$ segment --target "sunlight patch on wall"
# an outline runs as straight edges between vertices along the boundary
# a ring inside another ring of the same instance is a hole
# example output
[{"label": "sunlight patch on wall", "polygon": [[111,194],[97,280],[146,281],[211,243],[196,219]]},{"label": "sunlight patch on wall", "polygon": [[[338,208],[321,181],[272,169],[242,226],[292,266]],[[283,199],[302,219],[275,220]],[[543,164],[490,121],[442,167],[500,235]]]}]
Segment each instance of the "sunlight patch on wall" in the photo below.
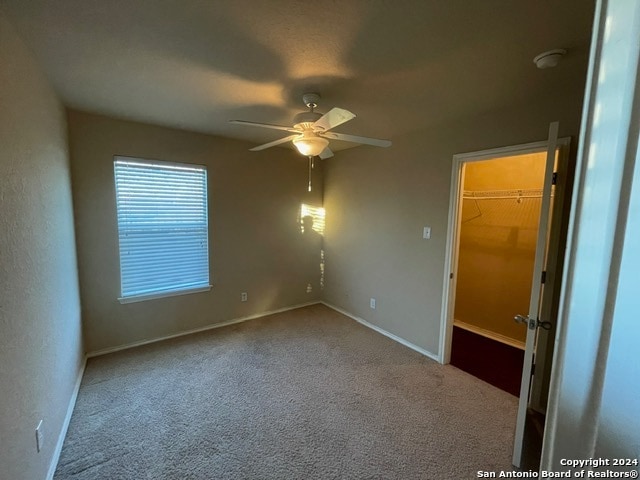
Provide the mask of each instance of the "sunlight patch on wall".
[{"label": "sunlight patch on wall", "polygon": [[301,231],[301,233],[304,233],[304,226],[303,219],[308,216],[313,217],[313,224],[312,228],[321,235],[324,235],[325,225],[325,209],[321,207],[317,207],[306,204],[301,204],[299,220]]},{"label": "sunlight patch on wall", "polygon": [[305,252],[303,256],[310,262],[309,272],[313,272],[313,278],[307,283],[306,292],[311,293],[318,287],[321,291],[324,287],[324,261],[323,238],[325,227],[325,208],[314,206],[302,203],[300,207],[298,222],[300,226]]}]

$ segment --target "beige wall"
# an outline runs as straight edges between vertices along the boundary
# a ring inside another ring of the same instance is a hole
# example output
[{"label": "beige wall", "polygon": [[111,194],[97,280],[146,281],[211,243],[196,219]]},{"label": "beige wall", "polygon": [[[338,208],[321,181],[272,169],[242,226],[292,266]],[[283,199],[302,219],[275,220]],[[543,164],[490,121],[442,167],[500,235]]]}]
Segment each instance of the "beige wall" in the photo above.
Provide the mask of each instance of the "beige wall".
[{"label": "beige wall", "polygon": [[[276,148],[260,152],[249,152],[250,143],[114,119],[70,110],[68,115],[83,316],[87,348],[90,352],[177,333],[246,316],[316,300],[320,297],[318,288],[307,294],[307,283],[318,283],[319,265],[311,264],[298,221],[300,203],[320,205],[322,181],[320,168],[316,172],[315,187],[312,193],[307,192],[307,160],[288,149]],[[208,169],[209,191],[209,236],[212,291],[152,300],[122,305],[118,301],[120,287],[113,165],[113,155],[120,155],[206,165]],[[248,291],[249,301],[241,304],[239,294]]]},{"label": "beige wall", "polygon": [[[458,321],[493,332],[523,343],[526,337],[526,327],[513,321],[515,314],[528,314],[536,245],[541,198],[514,198],[504,199],[481,199],[465,198],[462,202],[460,237],[454,318]],[[464,190],[474,192],[525,189],[542,189],[546,156],[546,152],[466,163],[464,173]]]},{"label": "beige wall", "polygon": [[[392,139],[394,143],[389,149],[361,147],[341,152],[325,164],[326,251],[326,277],[325,300],[421,347],[437,355],[439,347],[446,236],[448,219],[452,158],[454,154],[543,140],[547,138],[549,121],[560,120],[560,136],[577,135],[584,84],[583,78],[577,78],[564,92],[509,109]],[[428,225],[432,227],[432,240],[422,240],[422,228]],[[377,297],[376,311],[369,308],[369,297]]]},{"label": "beige wall", "polygon": [[[0,336],[0,478],[16,480],[45,479],[83,360],[83,356],[71,194],[64,110],[24,45],[8,22],[0,14]],[[36,452],[35,427],[43,419],[44,444],[41,453]]]}]

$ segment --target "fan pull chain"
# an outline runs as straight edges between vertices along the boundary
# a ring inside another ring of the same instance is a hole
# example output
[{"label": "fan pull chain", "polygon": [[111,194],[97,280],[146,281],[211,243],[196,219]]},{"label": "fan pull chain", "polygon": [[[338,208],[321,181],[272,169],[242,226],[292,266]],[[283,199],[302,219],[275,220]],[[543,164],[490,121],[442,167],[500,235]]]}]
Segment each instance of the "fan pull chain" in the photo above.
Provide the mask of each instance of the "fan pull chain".
[{"label": "fan pull chain", "polygon": [[312,192],[312,170],[314,167],[314,158],[313,156],[309,156],[308,177],[308,192]]}]

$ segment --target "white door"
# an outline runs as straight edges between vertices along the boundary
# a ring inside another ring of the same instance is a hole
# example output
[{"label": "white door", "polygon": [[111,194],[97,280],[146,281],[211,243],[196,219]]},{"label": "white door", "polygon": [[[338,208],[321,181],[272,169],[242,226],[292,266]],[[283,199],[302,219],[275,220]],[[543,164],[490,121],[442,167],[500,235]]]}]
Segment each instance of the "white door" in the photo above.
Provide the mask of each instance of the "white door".
[{"label": "white door", "polygon": [[554,121],[549,128],[545,174],[536,248],[531,295],[528,315],[517,315],[515,320],[526,324],[527,331],[521,384],[512,463],[517,467],[521,466],[523,448],[525,425],[529,403],[529,395],[531,387],[531,377],[533,360],[535,351],[536,335],[539,324],[539,316],[542,288],[542,273],[544,269],[546,246],[548,235],[553,174],[557,144],[559,123]]}]

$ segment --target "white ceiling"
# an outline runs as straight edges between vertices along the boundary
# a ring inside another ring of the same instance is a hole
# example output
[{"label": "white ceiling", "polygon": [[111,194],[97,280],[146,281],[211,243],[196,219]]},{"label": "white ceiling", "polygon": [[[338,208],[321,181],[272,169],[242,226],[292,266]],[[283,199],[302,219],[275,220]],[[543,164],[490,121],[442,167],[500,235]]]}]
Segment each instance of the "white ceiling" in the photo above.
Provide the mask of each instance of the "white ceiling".
[{"label": "white ceiling", "polygon": [[[117,117],[260,142],[280,138],[282,132],[231,125],[228,120],[237,119],[290,125],[293,115],[304,109],[300,96],[306,91],[318,91],[324,97],[318,110],[324,112],[336,105],[354,112],[359,116],[335,131],[389,139],[426,127],[513,104],[528,103],[552,90],[583,88],[594,6],[590,0],[255,0],[0,0],[0,7],[35,54],[66,106]],[[553,48],[565,48],[569,53],[556,69],[538,70],[531,61],[536,54]]]}]

